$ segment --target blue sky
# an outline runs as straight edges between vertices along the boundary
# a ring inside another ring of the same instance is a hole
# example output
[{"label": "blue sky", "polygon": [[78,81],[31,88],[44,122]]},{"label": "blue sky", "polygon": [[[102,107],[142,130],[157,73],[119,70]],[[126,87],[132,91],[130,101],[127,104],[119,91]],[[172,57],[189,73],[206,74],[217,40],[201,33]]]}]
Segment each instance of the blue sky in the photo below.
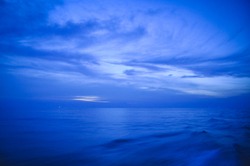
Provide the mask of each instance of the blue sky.
[{"label": "blue sky", "polygon": [[136,1],[128,0],[119,1],[111,0],[55,0],[51,1],[41,0],[28,1],[8,0],[0,0],[0,56],[1,98],[75,100],[84,102],[111,103],[121,102],[130,103],[164,103],[168,102],[179,103],[186,101],[199,99],[222,99],[249,94],[250,90],[250,72],[249,68],[250,52],[250,26],[248,17],[250,9],[247,0],[210,1],[180,0],[140,0]]}]

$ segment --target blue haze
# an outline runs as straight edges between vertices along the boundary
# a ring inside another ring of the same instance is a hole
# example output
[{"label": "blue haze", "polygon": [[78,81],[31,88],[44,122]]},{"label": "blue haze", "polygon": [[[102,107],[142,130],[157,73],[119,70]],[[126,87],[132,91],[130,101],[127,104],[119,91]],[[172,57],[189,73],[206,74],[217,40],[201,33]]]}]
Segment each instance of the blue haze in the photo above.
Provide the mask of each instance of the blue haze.
[{"label": "blue haze", "polygon": [[0,165],[158,165],[249,165],[250,152],[249,148],[250,74],[249,64],[250,60],[250,5],[248,0],[140,0],[90,0],[35,0],[31,1],[17,0],[0,0]]}]

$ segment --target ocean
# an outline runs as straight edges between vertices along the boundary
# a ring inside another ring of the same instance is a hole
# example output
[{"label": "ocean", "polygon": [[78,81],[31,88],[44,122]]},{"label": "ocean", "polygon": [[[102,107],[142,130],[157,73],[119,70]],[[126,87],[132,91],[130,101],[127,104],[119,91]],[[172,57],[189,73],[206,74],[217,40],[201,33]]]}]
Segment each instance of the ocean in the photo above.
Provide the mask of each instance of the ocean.
[{"label": "ocean", "polygon": [[31,109],[14,107],[1,110],[0,117],[0,165],[7,166],[37,166],[41,165],[64,166],[161,166],[209,166],[213,165],[224,166],[245,166],[250,165],[250,111],[246,110],[227,109],[187,108],[114,108],[66,108],[59,106],[56,108],[37,107]]}]

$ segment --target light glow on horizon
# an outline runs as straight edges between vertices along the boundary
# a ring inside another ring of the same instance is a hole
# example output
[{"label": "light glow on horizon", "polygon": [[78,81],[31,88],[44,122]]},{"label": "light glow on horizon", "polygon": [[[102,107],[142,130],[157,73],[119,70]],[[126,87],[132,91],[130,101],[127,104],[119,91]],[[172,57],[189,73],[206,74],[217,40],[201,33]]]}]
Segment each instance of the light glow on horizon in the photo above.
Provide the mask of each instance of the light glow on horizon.
[{"label": "light glow on horizon", "polygon": [[97,96],[75,96],[72,100],[78,101],[89,102],[97,102],[104,103],[108,103],[108,101],[107,100],[103,100],[101,97]]}]

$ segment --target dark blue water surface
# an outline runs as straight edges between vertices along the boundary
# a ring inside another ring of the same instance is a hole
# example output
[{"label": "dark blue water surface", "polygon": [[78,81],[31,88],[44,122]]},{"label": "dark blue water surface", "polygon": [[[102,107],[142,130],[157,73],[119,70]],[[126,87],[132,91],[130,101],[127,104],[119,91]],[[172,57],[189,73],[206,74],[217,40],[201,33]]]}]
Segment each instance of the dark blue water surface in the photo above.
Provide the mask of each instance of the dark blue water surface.
[{"label": "dark blue water surface", "polygon": [[158,165],[177,166],[181,165],[186,166],[221,165],[225,166],[250,165],[250,115],[249,111],[218,109],[186,109],[152,108],[148,109],[136,108],[85,108],[67,109],[59,107],[55,109],[38,108],[22,110],[17,108],[13,109],[1,109],[0,124],[0,165],[29,165],[33,166],[42,165],[76,166],[87,165],[93,166],[122,165],[134,165],[145,166]]}]

